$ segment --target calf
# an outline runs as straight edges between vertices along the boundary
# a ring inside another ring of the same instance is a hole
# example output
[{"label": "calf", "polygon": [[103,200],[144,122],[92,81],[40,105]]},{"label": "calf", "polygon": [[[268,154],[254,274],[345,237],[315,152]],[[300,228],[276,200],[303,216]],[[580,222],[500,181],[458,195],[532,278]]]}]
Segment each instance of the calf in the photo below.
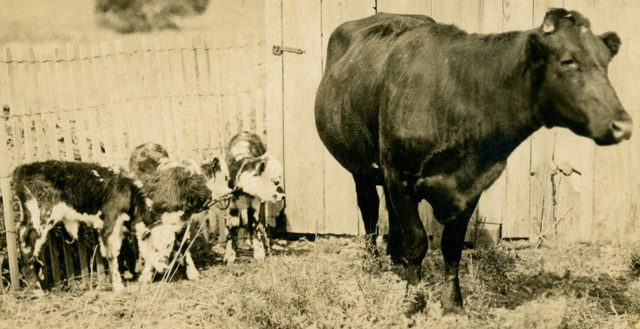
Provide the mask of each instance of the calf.
[{"label": "calf", "polygon": [[[167,156],[168,152],[161,146],[157,144],[143,144],[136,148],[133,153],[130,161],[131,171],[141,173],[139,177],[143,184],[148,195],[153,202],[153,212],[162,218],[162,222],[170,226],[177,238],[176,243],[167,244],[162,254],[169,256],[171,253],[184,255],[183,259],[186,266],[186,275],[189,280],[196,280],[199,275],[187,246],[188,246],[189,233],[186,229],[186,225],[193,214],[206,210],[213,204],[230,195],[231,191],[228,186],[228,174],[226,164],[217,157],[200,164],[191,161],[170,161]],[[150,281],[152,277],[152,272],[143,272],[139,280]],[[180,249],[179,243],[184,238],[188,240]],[[144,157],[140,154],[144,152],[148,152]]]},{"label": "calf", "polygon": [[22,165],[13,170],[12,186],[20,202],[23,212],[18,226],[19,238],[22,256],[27,263],[22,269],[29,283],[38,284],[35,274],[42,280],[42,263],[40,253],[46,241],[48,232],[57,224],[62,222],[66,230],[74,239],[78,238],[79,223],[83,223],[99,231],[98,238],[102,254],[108,258],[113,290],[118,291],[125,289],[118,268],[118,257],[125,235],[131,232],[135,235],[140,251],[140,255],[145,264],[145,268],[163,271],[167,268],[167,260],[160,256],[158,246],[164,244],[162,231],[166,228],[151,211],[151,200],[146,197],[139,182],[124,175],[116,168],[109,168],[90,163],[68,162],[51,160]]},{"label": "calf", "polygon": [[238,236],[238,227],[246,225],[251,236],[254,259],[265,259],[265,248],[269,248],[268,238],[266,234],[265,225],[261,220],[256,220],[255,214],[259,211],[262,204],[266,201],[282,201],[284,197],[284,191],[282,185],[283,168],[279,161],[266,152],[266,148],[258,135],[248,132],[242,132],[232,138],[228,146],[227,161],[231,177],[228,185],[235,190],[230,204],[227,222],[227,227],[229,234],[223,260],[227,265],[235,262]]}]

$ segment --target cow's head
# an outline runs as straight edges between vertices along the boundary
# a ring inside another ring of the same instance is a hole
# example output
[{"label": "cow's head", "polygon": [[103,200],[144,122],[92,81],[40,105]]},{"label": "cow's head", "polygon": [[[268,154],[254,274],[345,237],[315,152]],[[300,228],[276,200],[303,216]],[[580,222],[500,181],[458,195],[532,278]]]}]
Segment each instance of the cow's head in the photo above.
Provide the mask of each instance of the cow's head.
[{"label": "cow's head", "polygon": [[529,44],[530,57],[534,70],[533,77],[534,95],[539,118],[547,127],[556,126],[567,127],[577,134],[591,138],[599,145],[614,144],[630,138],[632,129],[632,119],[623,108],[607,76],[608,64],[617,53],[622,42],[616,33],[610,32],[597,36],[592,33],[589,21],[578,12],[561,9],[552,9],[546,15],[542,25],[530,35]]},{"label": "cow's head", "polygon": [[265,201],[272,201],[274,202],[283,200],[284,196],[283,181],[283,168],[280,162],[268,154],[258,157],[245,159],[235,181],[236,187],[248,194],[256,196]]}]

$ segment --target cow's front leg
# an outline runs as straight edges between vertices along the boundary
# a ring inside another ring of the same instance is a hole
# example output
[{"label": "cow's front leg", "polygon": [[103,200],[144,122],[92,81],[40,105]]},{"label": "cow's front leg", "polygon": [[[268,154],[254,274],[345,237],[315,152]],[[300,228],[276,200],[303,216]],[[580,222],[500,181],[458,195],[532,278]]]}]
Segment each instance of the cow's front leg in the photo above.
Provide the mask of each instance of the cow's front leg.
[{"label": "cow's front leg", "polygon": [[418,201],[416,197],[413,193],[412,184],[407,180],[392,172],[385,172],[385,177],[391,203],[393,209],[388,209],[395,212],[402,233],[403,243],[403,257],[402,261],[405,268],[405,274],[407,281],[407,295],[409,302],[407,314],[410,315],[422,310],[426,305],[424,293],[418,289],[418,285],[421,279],[421,266],[428,248],[428,237],[419,216],[417,205]]},{"label": "cow's front leg", "polygon": [[469,203],[467,209],[458,215],[454,220],[445,224],[444,230],[442,236],[441,245],[445,266],[445,283],[442,292],[441,300],[444,313],[463,313],[463,301],[459,281],[459,265],[468,223],[471,216],[477,204],[478,198]]}]

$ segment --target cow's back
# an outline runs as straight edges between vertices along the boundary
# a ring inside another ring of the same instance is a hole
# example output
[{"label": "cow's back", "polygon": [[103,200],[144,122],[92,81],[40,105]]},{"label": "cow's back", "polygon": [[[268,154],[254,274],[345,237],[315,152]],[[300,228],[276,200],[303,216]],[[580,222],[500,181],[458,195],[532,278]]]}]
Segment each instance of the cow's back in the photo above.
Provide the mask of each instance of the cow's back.
[{"label": "cow's back", "polygon": [[387,59],[399,37],[405,33],[423,25],[434,24],[434,20],[426,16],[416,15],[399,15],[382,13],[359,20],[344,23],[333,32],[329,40],[325,72],[316,97],[316,124],[319,134],[325,145],[334,157],[347,169],[353,173],[363,166],[378,162],[378,151],[377,139],[379,99],[376,95],[380,95],[382,88],[382,75]]}]

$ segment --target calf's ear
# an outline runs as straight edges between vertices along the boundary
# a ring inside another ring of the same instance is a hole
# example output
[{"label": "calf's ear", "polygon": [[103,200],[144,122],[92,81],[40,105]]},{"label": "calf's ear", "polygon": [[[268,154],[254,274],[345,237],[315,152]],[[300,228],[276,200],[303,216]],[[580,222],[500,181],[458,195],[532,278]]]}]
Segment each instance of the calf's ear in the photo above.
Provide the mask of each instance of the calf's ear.
[{"label": "calf's ear", "polygon": [[600,36],[600,38],[607,47],[609,50],[611,57],[614,57],[618,52],[620,48],[621,44],[621,40],[619,36],[614,32],[606,32]]}]

